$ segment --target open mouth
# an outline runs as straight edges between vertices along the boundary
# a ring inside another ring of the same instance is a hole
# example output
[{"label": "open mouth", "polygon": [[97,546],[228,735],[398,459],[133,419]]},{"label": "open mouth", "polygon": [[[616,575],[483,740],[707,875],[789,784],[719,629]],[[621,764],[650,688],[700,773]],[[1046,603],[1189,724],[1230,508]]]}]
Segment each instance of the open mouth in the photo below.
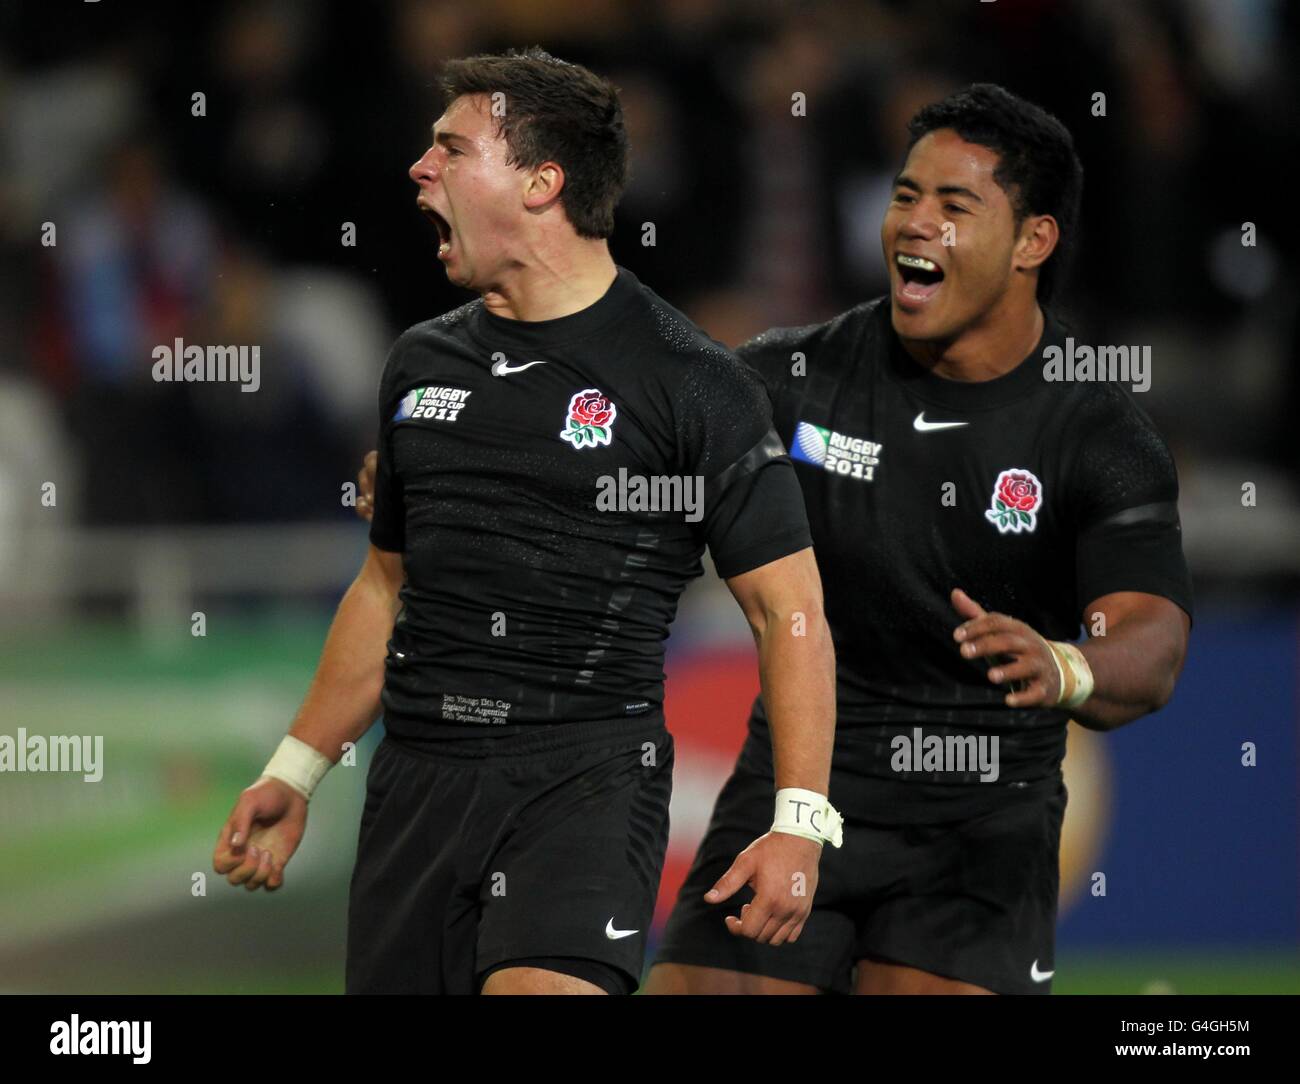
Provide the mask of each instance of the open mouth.
[{"label": "open mouth", "polygon": [[895,264],[899,274],[900,281],[896,295],[903,301],[919,304],[928,301],[939,289],[945,276],[944,271],[934,262],[924,257],[901,253],[895,255]]},{"label": "open mouth", "polygon": [[444,256],[450,251],[452,241],[452,229],[447,220],[431,207],[424,203],[420,203],[420,209],[435,226],[438,232],[440,242],[438,250],[439,257]]}]

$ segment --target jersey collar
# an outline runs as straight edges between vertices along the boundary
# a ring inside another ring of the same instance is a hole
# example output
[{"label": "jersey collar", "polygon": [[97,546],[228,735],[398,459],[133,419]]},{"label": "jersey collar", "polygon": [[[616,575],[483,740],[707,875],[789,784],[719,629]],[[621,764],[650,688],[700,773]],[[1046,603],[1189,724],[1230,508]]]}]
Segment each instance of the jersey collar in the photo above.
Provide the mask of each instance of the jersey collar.
[{"label": "jersey collar", "polygon": [[888,369],[892,377],[911,393],[935,405],[960,410],[975,410],[999,406],[1024,398],[1044,386],[1042,363],[1043,351],[1050,345],[1063,345],[1066,332],[1050,311],[1044,309],[1044,327],[1038,343],[1015,368],[991,380],[967,382],[938,376],[919,365],[906,352],[892,326],[888,302],[878,307],[877,314],[883,325],[881,330],[887,342]]},{"label": "jersey collar", "polygon": [[479,306],[469,321],[469,328],[476,338],[492,345],[535,350],[562,345],[588,336],[618,319],[623,309],[638,293],[640,285],[633,273],[618,266],[616,277],[604,295],[590,306],[570,315],[542,321],[523,321],[498,316]]}]

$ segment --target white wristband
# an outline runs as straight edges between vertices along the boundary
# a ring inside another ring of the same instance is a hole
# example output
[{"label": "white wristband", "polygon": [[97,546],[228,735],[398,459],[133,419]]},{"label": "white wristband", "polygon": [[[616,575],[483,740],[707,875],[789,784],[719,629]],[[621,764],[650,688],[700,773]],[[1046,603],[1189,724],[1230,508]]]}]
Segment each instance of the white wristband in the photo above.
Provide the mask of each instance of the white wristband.
[{"label": "white wristband", "polygon": [[825,796],[812,791],[798,788],[783,788],[777,791],[774,821],[770,830],[795,835],[822,843],[829,842],[836,848],[842,847],[842,818]]},{"label": "white wristband", "polygon": [[1059,706],[1078,707],[1090,697],[1094,689],[1094,677],[1086,657],[1076,645],[1067,642],[1047,641],[1057,666],[1060,683]]},{"label": "white wristband", "polygon": [[333,765],[329,759],[310,745],[292,736],[286,735],[263,771],[262,778],[270,777],[281,780],[308,800],[320,780]]}]

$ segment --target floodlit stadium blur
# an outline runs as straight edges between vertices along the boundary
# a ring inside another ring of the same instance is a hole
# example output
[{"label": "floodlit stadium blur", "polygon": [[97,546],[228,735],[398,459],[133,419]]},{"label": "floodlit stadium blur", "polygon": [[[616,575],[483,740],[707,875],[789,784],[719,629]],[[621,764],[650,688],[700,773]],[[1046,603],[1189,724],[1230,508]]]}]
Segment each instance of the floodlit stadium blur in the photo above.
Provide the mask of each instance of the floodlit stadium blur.
[{"label": "floodlit stadium blur", "polygon": [[[633,173],[611,245],[617,261],[731,347],[768,326],[812,323],[886,290],[878,227],[912,112],[968,81],[995,81],[1055,112],[1073,132],[1086,173],[1078,262],[1060,307],[1097,341],[1151,344],[1152,386],[1138,397],[1174,450],[1197,612],[1186,669],[1168,707],[1109,736],[1071,727],[1055,993],[1300,992],[1300,874],[1297,799],[1300,632],[1300,299],[1283,162],[1296,160],[1300,9],[1281,0],[840,2],[397,0],[362,6],[281,1],[195,5],[70,5],[56,22],[43,4],[7,5],[0,26],[0,733],[102,735],[103,779],[29,772],[0,774],[0,991],[45,993],[342,992],[347,891],[368,764],[380,727],[321,786],[282,892],[247,894],[210,872],[213,841],[239,790],[253,781],[286,730],[309,681],[332,611],[366,551],[366,530],[344,498],[374,435],[375,385],[395,334],[468,298],[447,283],[407,175],[441,107],[432,88],[442,59],[534,43],[609,76],[623,90]],[[740,743],[757,681],[750,630],[712,570],[687,591],[668,647],[667,714],[678,745],[671,836],[656,922],[663,923]],[[173,341],[260,344],[261,387],[154,382],[151,350]],[[810,103],[802,124],[788,124],[794,91]]]}]

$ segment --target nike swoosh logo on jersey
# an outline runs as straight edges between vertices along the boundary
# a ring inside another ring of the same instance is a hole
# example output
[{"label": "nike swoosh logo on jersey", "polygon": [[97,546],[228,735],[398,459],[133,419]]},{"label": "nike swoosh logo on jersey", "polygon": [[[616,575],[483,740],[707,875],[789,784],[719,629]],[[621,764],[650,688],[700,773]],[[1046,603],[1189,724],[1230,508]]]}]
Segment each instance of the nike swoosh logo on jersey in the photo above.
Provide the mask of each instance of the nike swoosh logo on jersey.
[{"label": "nike swoosh logo on jersey", "polygon": [[605,932],[607,937],[611,940],[620,939],[638,933],[638,930],[616,930],[613,924],[612,916],[607,924]]},{"label": "nike swoosh logo on jersey", "polygon": [[491,367],[492,375],[499,377],[523,371],[532,366],[538,364],[545,364],[546,362],[542,360],[535,360],[516,366],[511,366],[506,360],[501,360],[494,363]]},{"label": "nike swoosh logo on jersey", "polygon": [[1039,983],[1045,982],[1051,979],[1054,975],[1054,970],[1050,971],[1042,972],[1038,970],[1038,963],[1036,958],[1031,966],[1030,976],[1033,981]]},{"label": "nike swoosh logo on jersey", "polygon": [[924,410],[914,418],[913,426],[916,431],[921,432],[946,429],[965,426],[969,424],[968,422],[959,421],[953,422],[927,422],[924,417]]}]

